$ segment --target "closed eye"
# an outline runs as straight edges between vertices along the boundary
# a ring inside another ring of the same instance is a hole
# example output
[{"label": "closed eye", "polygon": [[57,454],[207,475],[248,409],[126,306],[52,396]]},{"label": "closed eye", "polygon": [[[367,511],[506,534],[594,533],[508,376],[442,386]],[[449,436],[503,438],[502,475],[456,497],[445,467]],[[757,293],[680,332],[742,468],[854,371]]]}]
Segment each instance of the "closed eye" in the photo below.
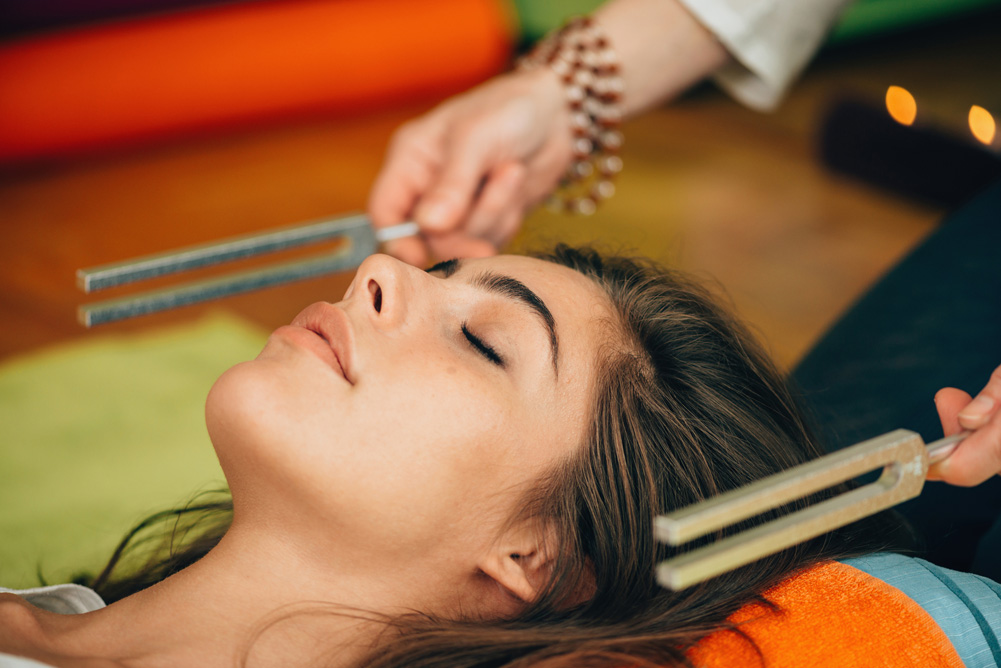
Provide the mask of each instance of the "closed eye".
[{"label": "closed eye", "polygon": [[466,323],[462,323],[461,329],[463,334],[472,347],[476,350],[488,360],[497,366],[504,367],[504,361],[498,353],[491,347],[484,342],[470,331]]}]

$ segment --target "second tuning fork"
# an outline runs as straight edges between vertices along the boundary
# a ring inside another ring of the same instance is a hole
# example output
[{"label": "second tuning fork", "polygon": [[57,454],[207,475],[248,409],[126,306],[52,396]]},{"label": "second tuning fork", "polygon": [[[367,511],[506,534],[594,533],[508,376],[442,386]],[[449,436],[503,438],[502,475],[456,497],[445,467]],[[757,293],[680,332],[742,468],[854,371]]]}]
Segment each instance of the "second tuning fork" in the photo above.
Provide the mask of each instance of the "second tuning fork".
[{"label": "second tuning fork", "polygon": [[929,466],[948,457],[970,432],[964,432],[932,442],[926,446],[920,435],[912,431],[899,429],[851,446],[655,519],[655,534],[658,541],[677,547],[812,494],[881,468],[882,472],[877,480],[661,562],[657,569],[657,580],[662,586],[677,591],[752,562],[898,504],[920,494]]},{"label": "second tuning fork", "polygon": [[409,222],[376,230],[367,216],[356,214],[294,225],[105,265],[77,270],[77,285],[83,292],[91,292],[161,276],[331,240],[343,240],[343,246],[332,252],[309,258],[151,292],[81,306],[78,311],[79,322],[88,327],[265,288],[299,280],[356,268],[365,258],[376,251],[380,243],[417,234],[417,223]]}]

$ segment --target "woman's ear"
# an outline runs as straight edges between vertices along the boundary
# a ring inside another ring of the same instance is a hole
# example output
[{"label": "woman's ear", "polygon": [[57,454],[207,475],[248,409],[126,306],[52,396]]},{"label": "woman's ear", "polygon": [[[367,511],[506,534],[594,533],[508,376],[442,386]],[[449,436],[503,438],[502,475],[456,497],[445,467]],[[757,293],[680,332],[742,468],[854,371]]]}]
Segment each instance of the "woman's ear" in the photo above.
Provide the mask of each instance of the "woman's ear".
[{"label": "woman's ear", "polygon": [[534,601],[545,584],[549,574],[554,537],[551,531],[531,522],[531,526],[512,528],[504,538],[496,543],[478,563],[480,570],[510,594],[525,603]]}]

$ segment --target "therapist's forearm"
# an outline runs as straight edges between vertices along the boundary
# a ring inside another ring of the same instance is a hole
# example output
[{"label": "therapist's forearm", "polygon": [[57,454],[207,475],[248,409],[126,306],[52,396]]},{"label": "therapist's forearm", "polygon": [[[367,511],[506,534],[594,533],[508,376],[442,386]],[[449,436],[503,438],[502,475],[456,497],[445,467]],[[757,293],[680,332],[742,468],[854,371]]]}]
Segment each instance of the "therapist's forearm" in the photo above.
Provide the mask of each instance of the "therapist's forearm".
[{"label": "therapist's forearm", "polygon": [[620,60],[626,90],[622,100],[624,116],[632,116],[674,97],[712,73],[728,61],[729,54],[712,33],[705,28],[676,0],[610,0],[596,11],[593,15],[607,35]]}]

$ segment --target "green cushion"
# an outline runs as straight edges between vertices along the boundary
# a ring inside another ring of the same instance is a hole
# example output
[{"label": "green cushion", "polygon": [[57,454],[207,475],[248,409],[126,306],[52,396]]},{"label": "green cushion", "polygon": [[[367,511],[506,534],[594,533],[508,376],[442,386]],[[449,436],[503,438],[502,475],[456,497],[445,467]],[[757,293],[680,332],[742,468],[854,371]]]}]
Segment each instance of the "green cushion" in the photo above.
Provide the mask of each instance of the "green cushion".
[{"label": "green cushion", "polygon": [[189,324],[129,335],[94,333],[75,342],[4,361],[0,366],[0,585],[19,588],[37,585],[39,570],[50,583],[67,581],[75,572],[98,569],[131,524],[156,511],[181,504],[199,491],[223,486],[224,481],[204,426],[204,400],[213,382],[227,367],[257,355],[267,337],[264,331],[233,316],[221,312]]}]

